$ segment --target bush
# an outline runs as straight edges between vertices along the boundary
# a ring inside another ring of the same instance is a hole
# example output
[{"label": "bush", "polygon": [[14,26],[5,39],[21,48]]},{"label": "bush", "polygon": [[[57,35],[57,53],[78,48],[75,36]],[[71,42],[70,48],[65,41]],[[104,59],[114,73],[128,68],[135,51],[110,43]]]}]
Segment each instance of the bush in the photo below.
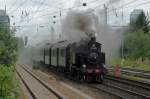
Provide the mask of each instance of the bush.
[{"label": "bush", "polygon": [[40,66],[38,65],[33,65],[33,67],[32,68],[36,70],[36,69],[40,69]]},{"label": "bush", "polygon": [[132,60],[135,60],[141,58],[143,59],[141,60],[145,60],[146,58],[150,59],[150,34],[146,34],[142,31],[137,31],[139,32],[129,33],[127,34],[125,38],[124,45],[124,53],[127,59],[128,58]]},{"label": "bush", "polygon": [[0,99],[16,99],[18,95],[17,88],[18,90],[18,84],[16,82],[15,76],[14,67],[10,66],[0,65]]},{"label": "bush", "polygon": [[[15,64],[17,57],[17,38],[12,34],[14,33],[11,33],[9,28],[0,28],[0,64],[10,65],[11,64]],[[0,27],[5,27],[5,24],[0,23]]]}]

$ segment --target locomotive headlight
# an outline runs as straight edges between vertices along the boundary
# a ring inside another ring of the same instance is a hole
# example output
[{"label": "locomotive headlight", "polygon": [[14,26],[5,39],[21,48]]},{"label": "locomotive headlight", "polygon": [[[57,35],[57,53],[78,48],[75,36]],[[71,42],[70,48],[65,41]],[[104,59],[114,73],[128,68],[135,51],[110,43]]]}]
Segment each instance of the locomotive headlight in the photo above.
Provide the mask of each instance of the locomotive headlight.
[{"label": "locomotive headlight", "polygon": [[102,71],[99,69],[95,69],[95,73],[100,73]]},{"label": "locomotive headlight", "polygon": [[105,69],[106,67],[106,65],[104,64],[102,64]]},{"label": "locomotive headlight", "polygon": [[86,65],[84,64],[81,66],[84,68],[86,68]]}]

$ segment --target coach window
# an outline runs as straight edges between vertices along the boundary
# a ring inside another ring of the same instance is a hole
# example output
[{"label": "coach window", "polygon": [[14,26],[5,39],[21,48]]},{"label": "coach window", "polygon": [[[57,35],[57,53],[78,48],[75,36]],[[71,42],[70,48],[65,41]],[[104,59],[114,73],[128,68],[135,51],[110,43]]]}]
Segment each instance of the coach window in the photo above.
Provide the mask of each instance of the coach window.
[{"label": "coach window", "polygon": [[62,58],[62,49],[60,49],[59,53]]},{"label": "coach window", "polygon": [[61,49],[61,56],[64,57],[64,49]]},{"label": "coach window", "polygon": [[47,57],[49,54],[49,49],[47,49]]},{"label": "coach window", "polygon": [[53,51],[53,56],[55,56],[55,48]]},{"label": "coach window", "polygon": [[45,55],[47,56],[47,48],[45,51]]},{"label": "coach window", "polygon": [[54,56],[56,56],[57,50],[54,49]]},{"label": "coach window", "polygon": [[46,48],[46,57],[48,54],[48,50]]},{"label": "coach window", "polygon": [[47,55],[47,50],[45,48],[45,55]]},{"label": "coach window", "polygon": [[54,56],[54,49],[52,49],[52,56]]}]

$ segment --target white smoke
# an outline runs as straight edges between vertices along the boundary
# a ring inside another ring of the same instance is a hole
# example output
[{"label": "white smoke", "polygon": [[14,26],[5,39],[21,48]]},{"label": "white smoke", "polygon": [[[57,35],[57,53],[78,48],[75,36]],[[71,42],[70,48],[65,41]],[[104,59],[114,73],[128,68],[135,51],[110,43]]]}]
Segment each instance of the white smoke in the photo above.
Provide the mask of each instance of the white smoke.
[{"label": "white smoke", "polygon": [[63,35],[64,38],[70,41],[79,41],[84,38],[88,38],[92,36],[96,36],[97,41],[102,44],[102,49],[106,54],[106,59],[108,64],[113,59],[115,59],[119,57],[119,50],[121,42],[122,37],[122,33],[120,32],[118,32],[111,27],[105,24],[104,20],[105,20],[104,16],[102,12],[104,12],[104,10],[98,11],[97,10],[96,14],[92,13],[89,13],[89,9],[88,11],[73,11],[69,12],[67,16],[66,17],[63,22],[62,29],[64,34]]},{"label": "white smoke", "polygon": [[107,4],[111,4],[118,3],[122,0],[108,0],[107,3]]}]

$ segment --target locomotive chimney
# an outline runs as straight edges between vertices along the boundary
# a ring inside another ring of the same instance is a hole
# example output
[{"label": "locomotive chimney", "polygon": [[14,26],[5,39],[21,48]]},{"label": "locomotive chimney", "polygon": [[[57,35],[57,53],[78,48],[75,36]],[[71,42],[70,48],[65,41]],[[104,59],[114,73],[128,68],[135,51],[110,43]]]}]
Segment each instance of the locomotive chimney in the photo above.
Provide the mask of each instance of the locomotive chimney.
[{"label": "locomotive chimney", "polygon": [[96,42],[96,37],[91,37],[91,41],[94,42]]}]

